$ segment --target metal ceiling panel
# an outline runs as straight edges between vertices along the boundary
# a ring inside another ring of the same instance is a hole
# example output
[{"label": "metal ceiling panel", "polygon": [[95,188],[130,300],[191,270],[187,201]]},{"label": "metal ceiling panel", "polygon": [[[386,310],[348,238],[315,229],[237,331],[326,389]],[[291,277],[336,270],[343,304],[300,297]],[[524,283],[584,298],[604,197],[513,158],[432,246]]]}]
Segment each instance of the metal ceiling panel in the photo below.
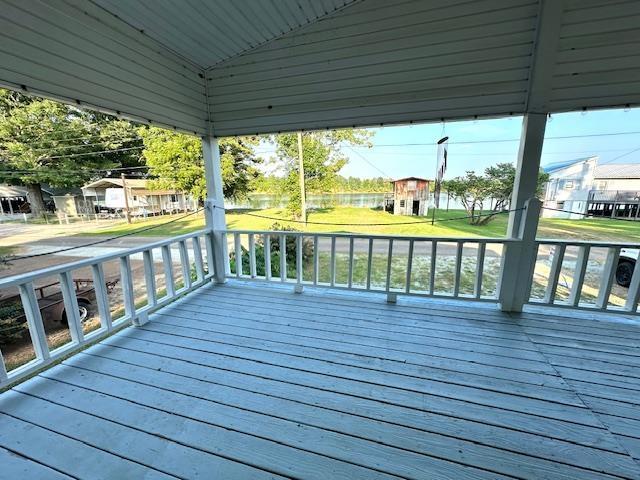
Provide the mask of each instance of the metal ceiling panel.
[{"label": "metal ceiling panel", "polygon": [[538,0],[412,0],[394,3],[383,0],[365,0],[312,25],[287,35],[209,70],[207,76],[213,131],[219,135],[333,127],[471,117],[475,115],[521,113],[525,109],[539,4]]},{"label": "metal ceiling panel", "polygon": [[204,69],[261,45],[330,14],[357,0],[182,0],[178,2],[170,0],[92,0],[98,5],[169,49]]}]

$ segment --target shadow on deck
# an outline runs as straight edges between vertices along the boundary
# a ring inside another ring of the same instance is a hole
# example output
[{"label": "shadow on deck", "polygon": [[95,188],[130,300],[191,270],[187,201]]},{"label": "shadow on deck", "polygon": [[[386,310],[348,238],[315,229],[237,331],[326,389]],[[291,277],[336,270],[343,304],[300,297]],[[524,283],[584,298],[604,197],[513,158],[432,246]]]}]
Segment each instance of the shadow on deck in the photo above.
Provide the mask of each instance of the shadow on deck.
[{"label": "shadow on deck", "polygon": [[0,396],[0,478],[12,478],[284,478],[543,479],[640,479],[640,326],[627,323],[534,313],[511,316],[483,306],[438,301],[404,300],[389,306],[376,295],[335,293],[313,288],[298,296],[288,289],[231,282],[224,286],[206,286],[154,314],[146,326],[128,328]]}]

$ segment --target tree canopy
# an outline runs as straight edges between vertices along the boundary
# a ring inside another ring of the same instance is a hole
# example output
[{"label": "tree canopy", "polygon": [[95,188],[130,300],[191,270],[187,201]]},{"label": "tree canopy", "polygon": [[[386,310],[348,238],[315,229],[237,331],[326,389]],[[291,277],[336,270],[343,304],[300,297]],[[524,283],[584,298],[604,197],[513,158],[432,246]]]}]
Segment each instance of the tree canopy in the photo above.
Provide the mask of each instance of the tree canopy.
[{"label": "tree canopy", "polygon": [[[348,157],[340,150],[340,146],[351,145],[368,145],[372,132],[360,129],[345,129],[341,130],[305,132],[302,137],[304,166],[305,190],[310,193],[321,193],[333,191],[338,181],[338,172],[348,163]],[[299,216],[301,212],[301,195],[299,183],[298,139],[295,132],[272,137],[277,146],[277,152],[285,180],[283,186],[288,198],[287,210],[294,216]]]},{"label": "tree canopy", "polygon": [[[467,171],[465,175],[443,182],[443,187],[451,196],[462,204],[469,216],[471,224],[483,224],[488,222],[497,214],[509,207],[515,182],[516,170],[514,165],[510,163],[500,163],[494,166],[486,168],[483,175],[479,175],[472,171]],[[548,175],[541,170],[538,175],[537,188],[537,196],[542,195],[544,185],[548,180]]]},{"label": "tree canopy", "polygon": [[[202,200],[206,195],[206,186],[201,142],[199,138],[155,127],[140,127],[139,132],[144,144],[143,154],[149,169],[152,184],[158,188],[170,188],[188,192],[195,198]],[[231,137],[219,139],[219,145],[223,183],[223,191],[226,198],[242,198],[249,192],[251,183],[258,173],[256,167],[261,160],[254,155],[254,148],[258,143],[257,137]]]},{"label": "tree canopy", "polygon": [[101,113],[87,111],[53,101],[25,96],[19,93],[0,89],[0,182],[25,186],[29,193],[29,199],[34,215],[39,215],[44,209],[42,198],[41,184],[67,188],[80,186],[108,169],[139,164],[141,142],[132,124]]}]

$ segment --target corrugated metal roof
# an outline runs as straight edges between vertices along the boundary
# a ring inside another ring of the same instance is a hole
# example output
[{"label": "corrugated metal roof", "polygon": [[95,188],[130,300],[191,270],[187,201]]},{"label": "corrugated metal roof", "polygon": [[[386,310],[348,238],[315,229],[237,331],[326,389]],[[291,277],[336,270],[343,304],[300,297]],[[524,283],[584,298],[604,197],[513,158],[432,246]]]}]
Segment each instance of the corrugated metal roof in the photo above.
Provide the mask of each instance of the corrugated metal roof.
[{"label": "corrugated metal roof", "polygon": [[[101,188],[118,187],[122,187],[123,183],[121,178],[103,178],[98,180],[94,181],[83,186],[82,188]],[[126,179],[125,182],[128,188],[143,189],[147,187],[147,179]]]},{"label": "corrugated metal roof", "polygon": [[605,164],[596,166],[594,177],[597,179],[612,179],[616,178],[633,179],[640,179],[640,164],[636,163],[628,164]]},{"label": "corrugated metal roof", "polygon": [[406,177],[397,179],[391,181],[391,183],[395,183],[403,181],[411,180],[415,180],[420,181],[430,182],[431,180],[419,177]]},{"label": "corrugated metal roof", "polygon": [[13,186],[2,184],[0,184],[0,198],[23,197],[27,197],[27,190],[22,187],[17,186]]},{"label": "corrugated metal roof", "polygon": [[580,163],[588,161],[598,157],[591,157],[585,157],[576,159],[560,161],[547,164],[544,166],[542,166],[543,171],[547,173],[551,173],[558,170]]}]

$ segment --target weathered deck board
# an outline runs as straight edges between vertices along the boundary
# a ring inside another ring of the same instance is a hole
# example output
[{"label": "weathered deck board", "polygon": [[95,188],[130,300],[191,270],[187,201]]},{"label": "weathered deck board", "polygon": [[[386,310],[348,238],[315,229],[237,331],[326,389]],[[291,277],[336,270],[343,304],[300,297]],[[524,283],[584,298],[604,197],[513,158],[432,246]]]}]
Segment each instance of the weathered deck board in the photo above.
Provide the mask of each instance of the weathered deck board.
[{"label": "weathered deck board", "polygon": [[0,478],[126,478],[206,478],[246,478],[585,479],[640,479],[640,437],[638,345],[640,326],[585,320],[585,330],[575,318],[565,325],[558,317],[533,314],[511,316],[492,310],[432,302],[388,305],[370,296],[344,295],[317,290],[296,296],[287,289],[233,283],[218,287],[206,286],[154,315],[147,325],[122,331],[0,396],[0,449]]},{"label": "weathered deck board", "polygon": [[[618,441],[636,460],[640,457],[640,328],[627,323],[621,326],[592,322],[588,323],[589,330],[584,331],[574,324],[575,320],[566,325],[559,324],[554,319],[547,321],[554,329],[544,329],[545,319],[530,320],[526,318],[521,322],[523,330],[546,357],[558,372],[615,436]],[[596,325],[600,325],[600,333],[595,332]]]}]

